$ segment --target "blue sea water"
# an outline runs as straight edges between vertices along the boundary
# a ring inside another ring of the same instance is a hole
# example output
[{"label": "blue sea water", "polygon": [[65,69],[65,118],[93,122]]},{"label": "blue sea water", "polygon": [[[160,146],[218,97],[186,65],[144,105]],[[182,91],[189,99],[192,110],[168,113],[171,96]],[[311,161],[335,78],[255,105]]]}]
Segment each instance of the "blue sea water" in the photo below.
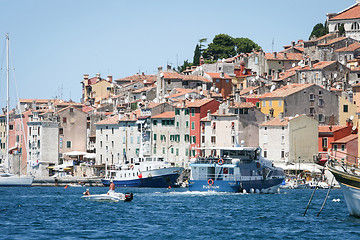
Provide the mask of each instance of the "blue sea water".
[{"label": "blue sea water", "polygon": [[[360,219],[349,216],[341,190],[337,189],[331,191],[324,209],[320,216],[316,217],[324,199],[327,190],[317,190],[312,203],[305,218],[303,214],[312,191],[308,189],[282,190],[280,194],[241,194],[219,193],[197,193],[189,192],[185,189],[116,189],[120,192],[134,192],[134,198],[132,202],[119,202],[115,203],[83,201],[81,197],[85,188],[39,187],[29,188],[0,188],[0,239],[360,239]],[[91,187],[89,193],[96,194],[106,193],[107,189],[103,187]],[[340,202],[335,202],[331,199],[340,199]]]}]

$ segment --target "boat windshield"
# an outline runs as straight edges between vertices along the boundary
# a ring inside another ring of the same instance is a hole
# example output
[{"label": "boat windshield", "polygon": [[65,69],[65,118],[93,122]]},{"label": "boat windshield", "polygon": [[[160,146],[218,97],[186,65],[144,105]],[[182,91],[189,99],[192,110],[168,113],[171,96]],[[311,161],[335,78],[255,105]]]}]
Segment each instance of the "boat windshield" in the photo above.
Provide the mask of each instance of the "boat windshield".
[{"label": "boat windshield", "polygon": [[256,159],[258,158],[259,154],[257,150],[223,150],[221,156],[224,157],[228,157],[232,158],[237,157],[249,157],[250,159],[254,159],[256,155]]}]

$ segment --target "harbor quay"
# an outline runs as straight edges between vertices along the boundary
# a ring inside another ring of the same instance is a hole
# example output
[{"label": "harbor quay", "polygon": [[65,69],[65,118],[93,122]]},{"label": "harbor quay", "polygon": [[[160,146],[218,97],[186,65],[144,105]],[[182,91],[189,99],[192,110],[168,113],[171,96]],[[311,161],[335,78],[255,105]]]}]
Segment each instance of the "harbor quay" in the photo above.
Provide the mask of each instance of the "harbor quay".
[{"label": "harbor quay", "polygon": [[36,177],[38,178],[34,178],[34,180],[32,184],[32,186],[37,187],[52,187],[56,186],[60,187],[64,187],[70,184],[72,185],[81,186],[98,187],[103,186],[100,177],[54,177]]}]

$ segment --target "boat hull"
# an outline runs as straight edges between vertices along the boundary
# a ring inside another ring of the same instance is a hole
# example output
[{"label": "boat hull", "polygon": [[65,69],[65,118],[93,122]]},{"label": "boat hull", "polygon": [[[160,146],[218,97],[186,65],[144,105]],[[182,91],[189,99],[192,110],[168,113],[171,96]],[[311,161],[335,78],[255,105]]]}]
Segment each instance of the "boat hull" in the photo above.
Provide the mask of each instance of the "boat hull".
[{"label": "boat hull", "polygon": [[108,186],[110,185],[110,181],[112,180],[116,187],[138,187],[161,188],[174,187],[176,181],[180,175],[184,168],[172,167],[174,168],[169,168],[159,169],[151,171],[145,172],[143,173],[141,178],[137,177],[132,179],[102,179],[103,185]]},{"label": "boat hull", "polygon": [[189,191],[206,191],[227,192],[243,192],[244,189],[247,192],[257,191],[265,193],[273,193],[277,192],[279,188],[281,183],[283,182],[284,178],[275,178],[267,180],[256,180],[234,181],[217,181],[209,182],[205,180],[190,180],[189,185]]},{"label": "boat hull", "polygon": [[0,187],[27,187],[31,186],[33,181],[33,177],[21,176],[22,177],[16,176],[9,176],[5,177],[0,177]]}]

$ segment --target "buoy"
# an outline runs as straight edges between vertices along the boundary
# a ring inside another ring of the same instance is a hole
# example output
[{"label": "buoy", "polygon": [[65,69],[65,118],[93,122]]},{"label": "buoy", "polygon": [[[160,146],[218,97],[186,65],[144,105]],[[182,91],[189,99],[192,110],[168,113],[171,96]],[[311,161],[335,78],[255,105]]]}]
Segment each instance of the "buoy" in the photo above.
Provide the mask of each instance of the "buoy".
[{"label": "buoy", "polygon": [[67,185],[63,188],[66,189],[68,188],[68,185]]},{"label": "buoy", "polygon": [[250,190],[250,193],[254,193],[254,189],[252,187]]},{"label": "buoy", "polygon": [[224,161],[222,160],[224,159],[219,159],[218,162],[219,165],[222,165]]},{"label": "buoy", "polygon": [[169,186],[168,189],[171,189],[171,186]]},{"label": "buoy", "polygon": [[243,189],[243,193],[246,194],[247,193],[246,189]]},{"label": "buoy", "polygon": [[210,179],[207,181],[208,185],[212,186],[214,183],[213,179]]},{"label": "buoy", "polygon": [[261,190],[257,189],[256,188],[255,193],[259,194],[261,192],[259,191]]},{"label": "buoy", "polygon": [[142,174],[141,173],[137,175],[139,176],[137,177],[142,178]]}]

